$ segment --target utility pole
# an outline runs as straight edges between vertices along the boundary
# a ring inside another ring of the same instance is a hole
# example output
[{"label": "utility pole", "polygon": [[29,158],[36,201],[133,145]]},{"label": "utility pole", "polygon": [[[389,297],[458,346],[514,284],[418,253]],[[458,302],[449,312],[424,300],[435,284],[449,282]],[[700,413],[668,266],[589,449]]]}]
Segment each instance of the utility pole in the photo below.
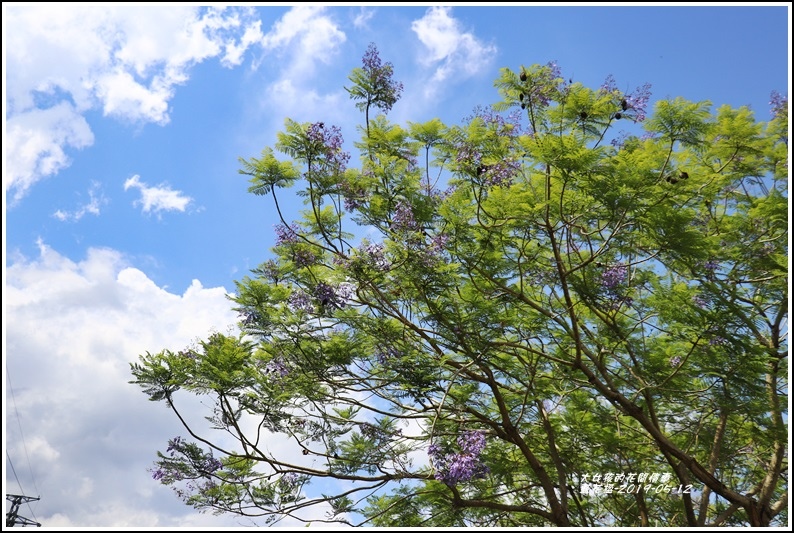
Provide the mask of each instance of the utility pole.
[{"label": "utility pole", "polygon": [[13,495],[7,494],[6,499],[12,502],[11,509],[7,512],[6,519],[6,527],[12,527],[16,525],[20,525],[24,526],[33,525],[40,527],[43,525],[25,517],[18,516],[19,507],[21,503],[27,503],[31,501],[38,501],[40,497],[32,497],[20,495]]}]

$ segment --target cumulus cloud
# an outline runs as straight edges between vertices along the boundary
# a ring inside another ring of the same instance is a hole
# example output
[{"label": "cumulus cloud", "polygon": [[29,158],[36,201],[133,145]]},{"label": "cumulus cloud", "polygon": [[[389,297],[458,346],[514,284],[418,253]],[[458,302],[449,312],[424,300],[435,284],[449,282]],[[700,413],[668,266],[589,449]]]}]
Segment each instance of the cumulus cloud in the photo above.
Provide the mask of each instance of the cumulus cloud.
[{"label": "cumulus cloud", "polygon": [[70,164],[70,160],[63,148],[70,147],[79,149],[93,144],[94,137],[84,117],[69,102],[62,102],[48,109],[32,109],[7,119],[5,141],[6,170],[4,180],[8,191],[14,191],[11,204],[18,202],[35,182],[44,177],[53,175]]},{"label": "cumulus cloud", "polygon": [[40,242],[38,258],[19,257],[8,263],[4,293],[6,342],[6,386],[12,386],[14,395],[6,394],[8,419],[4,439],[22,489],[13,481],[14,490],[42,496],[35,506],[35,519],[47,526],[177,526],[189,518],[196,525],[234,525],[236,521],[197,514],[172,495],[170,490],[155,483],[147,471],[156,457],[155,452],[181,429],[171,411],[149,401],[130,381],[129,365],[140,354],[167,349],[179,350],[214,330],[224,331],[237,320],[223,287],[205,288],[197,281],[180,294],[161,289],[117,251],[94,248],[81,261],[72,261]]},{"label": "cumulus cloud", "polygon": [[100,215],[100,206],[107,203],[107,200],[101,192],[101,184],[93,181],[91,187],[88,191],[89,201],[72,211],[66,211],[59,209],[52,216],[61,221],[77,221],[87,214],[91,214],[96,216]]},{"label": "cumulus cloud", "polygon": [[262,39],[262,46],[271,53],[284,56],[280,62],[281,68],[277,75],[264,91],[265,99],[264,105],[268,110],[277,110],[278,123],[273,126],[280,128],[285,115],[299,121],[310,116],[316,117],[319,110],[325,113],[338,109],[337,103],[341,95],[341,89],[336,93],[325,95],[317,94],[315,76],[318,63],[327,64],[337,55],[341,46],[348,39],[336,22],[326,14],[326,8],[320,6],[300,5],[292,8],[276,21]]},{"label": "cumulus cloud", "polygon": [[[263,525],[237,516],[201,514],[184,504],[166,487],[153,480],[150,471],[158,450],[164,451],[169,438],[188,435],[172,411],[162,404],[148,401],[139,387],[131,383],[130,363],[137,362],[140,355],[166,349],[177,351],[193,345],[214,331],[235,335],[237,317],[223,287],[207,288],[198,280],[179,293],[158,286],[119,251],[93,247],[82,260],[73,261],[40,241],[37,258],[16,257],[7,265],[4,295],[7,358],[4,370],[8,419],[4,433],[6,448],[17,478],[6,478],[10,493],[40,495],[32,516],[26,508],[23,515],[50,527],[225,527]],[[206,395],[196,399],[183,390],[173,396],[181,413],[200,434],[229,449],[241,446],[221,432],[209,430],[205,417],[210,411]],[[261,435],[270,453],[297,464],[305,459],[295,445],[283,436]],[[327,506],[307,509],[304,518],[321,520]],[[244,417],[241,422],[249,432],[261,431],[258,420]],[[283,526],[305,526],[292,520],[278,523]]]},{"label": "cumulus cloud", "polygon": [[140,180],[140,176],[136,174],[125,181],[124,186],[125,191],[131,188],[136,188],[140,190],[141,198],[133,202],[134,206],[141,205],[143,214],[153,212],[158,214],[164,211],[178,211],[183,212],[193,199],[187,196],[180,191],[173,190],[166,185],[154,186],[149,186]]},{"label": "cumulus cloud", "polygon": [[[129,122],[165,124],[169,119],[169,103],[178,85],[187,81],[190,67],[209,58],[218,57],[225,66],[238,66],[246,49],[261,39],[260,24],[251,8],[200,8],[191,6],[61,5],[26,4],[3,8],[6,61],[7,124],[9,136],[7,185],[18,201],[39,179],[56,173],[70,163],[65,149],[90,147],[94,140],[84,115],[88,110],[100,108],[105,114]],[[42,99],[52,105],[41,106]]]},{"label": "cumulus cloud", "polygon": [[367,27],[367,23],[372,19],[375,13],[375,9],[369,9],[361,5],[359,13],[355,17],[353,21],[354,27],[359,28],[363,28]]},{"label": "cumulus cloud", "polygon": [[435,7],[429,9],[422,18],[413,21],[412,28],[425,48],[420,60],[426,67],[434,69],[431,80],[426,90],[426,96],[433,94],[442,82],[447,82],[454,72],[456,82],[478,74],[486,68],[496,53],[496,46],[484,43],[471,33],[462,30],[459,21],[452,17],[450,7]]}]

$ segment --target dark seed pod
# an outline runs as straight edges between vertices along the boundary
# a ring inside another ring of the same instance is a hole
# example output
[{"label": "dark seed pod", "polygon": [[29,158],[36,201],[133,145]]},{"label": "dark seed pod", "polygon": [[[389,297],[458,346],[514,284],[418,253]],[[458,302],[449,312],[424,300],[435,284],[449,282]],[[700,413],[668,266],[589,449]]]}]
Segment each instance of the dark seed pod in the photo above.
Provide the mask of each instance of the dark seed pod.
[{"label": "dark seed pod", "polygon": [[585,120],[588,116],[588,115],[585,111],[581,111],[579,115],[580,119]]},{"label": "dark seed pod", "polygon": [[303,455],[308,455],[309,453],[310,452],[306,449],[302,449],[304,450],[302,451]]},{"label": "dark seed pod", "polygon": [[522,71],[520,75],[520,79],[523,83],[523,81],[527,81],[527,77],[526,72]]},{"label": "dark seed pod", "polygon": [[524,93],[520,93],[519,96],[519,100],[522,101],[523,101],[525,96]]},{"label": "dark seed pod", "polygon": [[683,170],[680,174],[680,179],[688,179],[689,177],[688,173],[684,171]]},{"label": "dark seed pod", "polygon": [[627,103],[626,99],[622,99],[621,103],[621,107],[624,111],[628,109],[628,101]]},{"label": "dark seed pod", "polygon": [[526,108],[526,104],[525,103],[521,103],[521,108],[524,109]]},{"label": "dark seed pod", "polygon": [[673,177],[668,177],[668,182],[672,184],[674,184],[678,183],[679,180]]},{"label": "dark seed pod", "polygon": [[618,112],[619,113],[615,113],[614,117],[616,120],[620,120],[622,118],[622,114]]}]

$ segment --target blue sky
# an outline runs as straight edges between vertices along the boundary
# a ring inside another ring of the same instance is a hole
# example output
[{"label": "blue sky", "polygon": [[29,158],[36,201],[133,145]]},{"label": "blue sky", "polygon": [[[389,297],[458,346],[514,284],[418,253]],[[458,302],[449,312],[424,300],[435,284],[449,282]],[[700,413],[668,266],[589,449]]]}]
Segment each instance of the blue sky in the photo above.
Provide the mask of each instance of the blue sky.
[{"label": "blue sky", "polygon": [[[372,41],[406,90],[387,117],[400,125],[438,118],[451,125],[499,98],[492,84],[500,68],[556,61],[565,76],[597,88],[610,73],[626,92],[650,82],[653,102],[670,97],[752,108],[759,120],[768,120],[770,92],[790,93],[791,3],[625,6],[571,4],[431,7],[411,4],[350,6],[310,5],[235,8],[145,5],[46,5],[3,3],[4,134],[4,271],[3,312],[5,493],[39,495],[42,499],[20,513],[50,526],[159,527],[234,525],[235,519],[195,514],[145,471],[168,439],[180,433],[173,416],[130,384],[129,364],[142,352],[182,348],[213,330],[226,331],[237,320],[225,296],[248,271],[268,258],[277,218],[270,199],[248,194],[246,177],[238,174],[238,157],[257,157],[265,146],[273,146],[286,118],[338,125],[351,152],[363,117],[343,88]],[[296,219],[301,202],[282,192],[286,210]]]}]

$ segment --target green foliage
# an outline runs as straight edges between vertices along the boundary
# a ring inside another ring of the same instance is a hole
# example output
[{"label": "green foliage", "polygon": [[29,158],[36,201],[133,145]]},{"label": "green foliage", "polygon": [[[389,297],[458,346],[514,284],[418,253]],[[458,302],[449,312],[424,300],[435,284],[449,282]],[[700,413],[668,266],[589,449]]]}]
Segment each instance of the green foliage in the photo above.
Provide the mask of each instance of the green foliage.
[{"label": "green foliage", "polygon": [[[241,337],[214,334],[194,350],[143,355],[131,368],[135,381],[153,401],[167,401],[197,443],[172,440],[167,454],[160,453],[155,476],[195,508],[280,519],[314,505],[324,507],[327,521],[382,526],[628,526],[779,525],[787,523],[788,207],[786,114],[760,124],[750,111],[676,99],[659,101],[646,122],[647,86],[625,95],[611,81],[594,90],[562,77],[556,64],[502,70],[495,84],[502,100],[449,127],[437,119],[401,126],[368,114],[371,105],[388,112],[400,93],[372,46],[347,90],[365,115],[359,168],[347,168],[338,130],[321,123],[301,124],[288,120],[274,147],[291,161],[279,161],[268,147],[260,159],[241,160],[241,173],[251,176],[250,193],[277,196],[297,184],[306,207],[296,223],[283,218],[273,256],[237,283],[234,305],[241,316]],[[179,391],[208,395],[215,401],[209,421],[239,442],[237,449],[215,443],[205,431],[192,428],[176,408]],[[627,482],[622,492],[596,493],[594,475],[655,474],[654,480]],[[640,137],[615,135],[616,120],[646,128]],[[292,444],[290,453],[264,445],[273,434]],[[670,495],[671,488],[692,486],[692,491]]]}]

